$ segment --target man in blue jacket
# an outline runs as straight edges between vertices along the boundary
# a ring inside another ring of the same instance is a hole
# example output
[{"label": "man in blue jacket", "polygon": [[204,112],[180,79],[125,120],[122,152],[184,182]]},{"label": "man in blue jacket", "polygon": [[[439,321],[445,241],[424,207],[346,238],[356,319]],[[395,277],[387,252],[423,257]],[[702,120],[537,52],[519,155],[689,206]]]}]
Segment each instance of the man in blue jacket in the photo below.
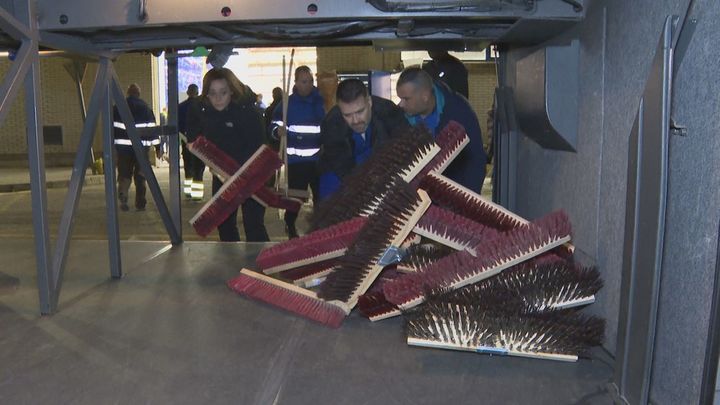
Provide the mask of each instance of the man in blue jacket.
[{"label": "man in blue jacket", "polygon": [[[282,104],[278,104],[273,113],[272,136],[277,139],[278,135],[277,129],[281,125],[287,125],[288,188],[305,191],[309,186],[312,191],[314,203],[318,198],[318,174],[316,168],[320,146],[320,126],[325,114],[323,99],[318,90],[314,85],[313,74],[309,67],[304,65],[298,67],[294,73],[295,79],[293,91],[288,100],[287,117],[287,123],[282,123]],[[287,228],[288,236],[292,238],[298,236],[295,224],[298,214],[286,211],[284,217]]]},{"label": "man in blue jacket", "polygon": [[466,98],[451,90],[445,83],[438,81],[433,81],[429,74],[418,67],[411,67],[404,70],[399,77],[396,87],[397,93],[401,100],[399,106],[405,111],[406,117],[411,125],[425,125],[435,137],[451,121],[455,121],[461,124],[465,129],[469,138],[470,142],[442,174],[473,191],[480,193],[484,181],[486,160],[478,118]]},{"label": "man in blue jacket", "polygon": [[320,197],[324,199],[339,189],[342,178],[351,172],[353,168],[367,160],[375,148],[393,138],[397,132],[407,130],[409,126],[402,110],[391,101],[377,96],[370,95],[364,83],[357,79],[346,79],[338,85],[336,93],[336,105],[328,113],[321,125],[321,148],[319,161],[320,175]]}]

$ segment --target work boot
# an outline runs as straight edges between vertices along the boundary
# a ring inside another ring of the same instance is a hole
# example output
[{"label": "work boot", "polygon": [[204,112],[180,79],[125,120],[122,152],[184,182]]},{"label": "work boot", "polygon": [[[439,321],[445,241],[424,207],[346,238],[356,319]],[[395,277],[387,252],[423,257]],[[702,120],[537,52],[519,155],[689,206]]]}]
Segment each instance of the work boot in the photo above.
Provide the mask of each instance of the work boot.
[{"label": "work boot", "polygon": [[286,224],[286,231],[288,235],[288,238],[291,239],[299,237],[298,233],[297,232],[295,224]]}]

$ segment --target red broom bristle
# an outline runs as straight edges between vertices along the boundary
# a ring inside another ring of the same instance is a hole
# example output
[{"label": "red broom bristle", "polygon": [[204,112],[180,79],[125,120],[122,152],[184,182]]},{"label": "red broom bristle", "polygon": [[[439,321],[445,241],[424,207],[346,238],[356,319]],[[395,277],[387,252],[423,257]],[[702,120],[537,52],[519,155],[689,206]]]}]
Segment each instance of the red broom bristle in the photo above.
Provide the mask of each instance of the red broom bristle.
[{"label": "red broom bristle", "polygon": [[423,168],[415,180],[419,182],[427,173],[432,172],[442,173],[447,168],[452,161],[464,148],[470,142],[464,127],[456,121],[450,121],[437,136],[435,140],[441,150],[433,159],[430,163]]},{"label": "red broom bristle", "polygon": [[214,230],[220,224],[241,204],[268,180],[272,174],[282,163],[274,152],[264,144],[253,155],[231,178],[227,180],[210,201],[203,206],[190,221],[198,234],[204,237]]},{"label": "red broom bristle", "polygon": [[381,291],[375,291],[373,292],[368,292],[360,296],[358,302],[358,308],[361,314],[372,321],[377,321],[400,315],[401,313],[399,307],[389,302]]},{"label": "red broom bristle", "polygon": [[188,149],[201,160],[224,181],[230,177],[241,167],[238,163],[213,143],[203,136],[198,136],[194,141],[188,144]]},{"label": "red broom bristle", "polygon": [[430,173],[422,179],[420,186],[425,189],[433,202],[447,208],[481,224],[501,230],[509,230],[525,224],[527,221],[502,207],[485,199],[473,192],[445,177],[435,173]]},{"label": "red broom bristle", "polygon": [[253,196],[262,206],[284,209],[290,212],[298,213],[302,205],[302,201],[298,199],[284,196],[277,193],[268,187],[261,187],[254,192]]},{"label": "red broom bristle", "polygon": [[476,247],[477,259],[462,251],[453,254],[434,263],[421,271],[407,274],[385,285],[383,289],[387,300],[405,309],[410,308],[422,302],[427,291],[442,289],[456,289],[492,276],[507,268],[538,255],[568,241],[571,233],[569,221],[564,212],[558,211],[528,225],[503,233],[499,233],[494,237],[483,241],[482,245]]},{"label": "red broom bristle", "polygon": [[227,282],[228,286],[237,293],[266,303],[320,323],[334,328],[338,328],[349,312],[339,305],[317,298],[313,292],[301,288],[243,268],[239,275]]},{"label": "red broom bristle", "polygon": [[473,253],[476,245],[480,244],[487,230],[492,229],[465,217],[434,205],[431,205],[415,227],[414,232],[435,241],[446,245],[458,250],[467,249]]},{"label": "red broom bristle", "polygon": [[262,250],[256,259],[257,267],[265,271],[281,271],[311,263],[306,261],[316,257],[331,252],[346,249],[366,222],[367,218],[357,217],[350,220],[322,229],[310,233],[267,248]]}]

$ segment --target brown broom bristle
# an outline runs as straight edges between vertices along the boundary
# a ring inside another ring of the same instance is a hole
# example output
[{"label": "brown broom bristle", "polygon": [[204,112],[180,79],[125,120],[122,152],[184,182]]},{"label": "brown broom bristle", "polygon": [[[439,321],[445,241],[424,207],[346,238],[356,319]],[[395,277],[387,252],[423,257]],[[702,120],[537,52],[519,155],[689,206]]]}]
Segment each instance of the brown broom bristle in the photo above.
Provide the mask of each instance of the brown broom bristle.
[{"label": "brown broom bristle", "polygon": [[[490,277],[516,264],[520,263],[558,246],[570,240],[571,232],[568,218],[562,211],[558,211],[528,225],[502,233],[498,233],[496,237],[484,240],[483,244],[476,247],[477,259],[467,254],[464,258],[462,250],[439,261],[419,272],[409,273],[385,285],[383,289],[387,300],[406,310],[423,302],[427,291],[444,288],[454,290]],[[457,263],[451,261],[456,259]]]},{"label": "brown broom bristle", "polygon": [[375,214],[371,215],[344,256],[340,259],[338,268],[330,274],[320,288],[319,296],[327,300],[336,300],[347,303],[351,308],[355,304],[359,296],[363,294],[370,286],[384,266],[378,262],[389,247],[393,246],[397,247],[404,241],[408,234],[430,203],[422,189],[416,193],[408,184],[401,180],[396,180],[395,186],[391,188]]},{"label": "brown broom bristle", "polygon": [[388,191],[394,177],[399,177],[408,182],[440,151],[439,147],[434,143],[431,135],[423,128],[411,128],[378,147],[366,162],[359,166],[351,173],[344,177],[340,189],[325,200],[316,210],[311,221],[312,229],[320,229],[359,215],[367,216],[372,213]]}]

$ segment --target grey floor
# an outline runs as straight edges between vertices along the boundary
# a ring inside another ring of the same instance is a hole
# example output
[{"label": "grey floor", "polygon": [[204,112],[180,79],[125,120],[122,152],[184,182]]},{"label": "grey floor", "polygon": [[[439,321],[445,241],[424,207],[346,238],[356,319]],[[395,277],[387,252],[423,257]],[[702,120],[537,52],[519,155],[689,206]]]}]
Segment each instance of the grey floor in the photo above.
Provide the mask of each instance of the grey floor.
[{"label": "grey floor", "polygon": [[337,331],[233,294],[224,284],[242,267],[251,265],[260,245],[187,242],[175,249],[162,242],[124,241],[122,245],[124,279],[110,280],[107,262],[107,241],[73,241],[61,295],[59,312],[52,316],[39,316],[32,240],[8,238],[0,240],[0,253],[4,263],[0,269],[0,404],[50,403],[55,404],[138,403],[317,404],[612,404],[605,387],[612,374],[611,363],[600,350],[590,359],[571,364],[538,360],[500,357],[406,347],[400,318],[373,324],[353,313]]}]

